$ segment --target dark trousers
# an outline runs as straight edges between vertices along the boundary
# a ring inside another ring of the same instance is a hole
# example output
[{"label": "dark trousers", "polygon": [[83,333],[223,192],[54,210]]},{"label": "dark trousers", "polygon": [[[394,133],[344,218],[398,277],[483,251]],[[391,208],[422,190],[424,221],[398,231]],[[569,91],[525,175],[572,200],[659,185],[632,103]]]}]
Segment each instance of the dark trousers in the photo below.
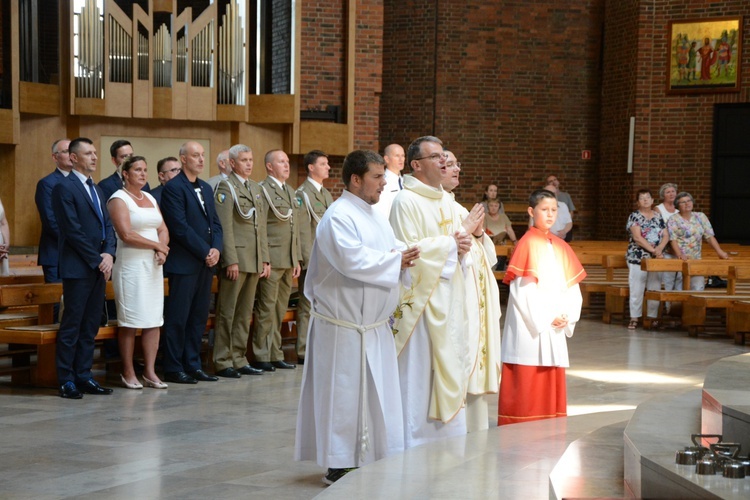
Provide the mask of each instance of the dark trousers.
[{"label": "dark trousers", "polygon": [[[58,283],[62,281],[59,276],[58,266],[53,266],[43,265],[42,267],[44,278],[44,283]],[[58,323],[59,319],[59,303],[56,303],[53,308],[53,321]]]},{"label": "dark trousers", "polygon": [[56,360],[58,380],[61,385],[69,381],[77,383],[84,382],[92,378],[91,370],[95,344],[94,340],[98,332],[105,296],[105,288],[106,284],[103,274],[97,270],[87,277],[79,279],[63,279],[63,290],[65,305],[57,337],[56,350]]},{"label": "dark trousers", "polygon": [[209,312],[213,274],[213,269],[205,267],[199,273],[183,275],[179,274],[168,274],[169,294],[165,301],[165,319],[163,328],[164,338],[163,366],[164,372],[190,372],[201,369],[200,353],[202,337],[205,330]]}]

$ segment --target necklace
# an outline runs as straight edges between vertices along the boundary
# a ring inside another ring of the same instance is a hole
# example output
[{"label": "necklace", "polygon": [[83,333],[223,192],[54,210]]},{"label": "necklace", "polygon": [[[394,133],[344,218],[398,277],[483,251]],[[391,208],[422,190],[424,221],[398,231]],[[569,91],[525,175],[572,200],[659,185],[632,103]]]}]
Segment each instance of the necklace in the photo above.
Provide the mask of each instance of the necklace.
[{"label": "necklace", "polygon": [[144,196],[144,195],[141,191],[141,196],[139,197],[137,197],[127,189],[125,188],[123,188],[130,196],[139,201],[143,200]]}]

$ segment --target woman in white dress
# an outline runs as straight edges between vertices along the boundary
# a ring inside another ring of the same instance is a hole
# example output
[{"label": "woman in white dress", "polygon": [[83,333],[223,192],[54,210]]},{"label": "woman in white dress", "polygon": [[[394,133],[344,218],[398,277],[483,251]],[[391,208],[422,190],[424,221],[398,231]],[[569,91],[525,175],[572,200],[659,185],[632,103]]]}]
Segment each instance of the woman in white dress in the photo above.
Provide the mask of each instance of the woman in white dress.
[{"label": "woman in white dress", "polygon": [[8,256],[10,235],[9,234],[9,226],[2,202],[0,202],[0,276],[9,276],[9,263]]},{"label": "woman in white dress", "polygon": [[164,389],[168,386],[159,379],[154,370],[154,365],[159,343],[160,327],[163,323],[163,310],[164,292],[162,267],[169,251],[169,235],[157,203],[151,195],[141,190],[147,181],[147,164],[143,156],[131,156],[122,164],[123,188],[115,192],[108,201],[109,213],[117,235],[117,252],[112,274],[119,326],[118,341],[123,365],[122,382],[125,387],[131,389],[142,389],[143,385],[137,380],[133,365],[133,354],[136,328],[142,329],[142,344],[144,359],[143,384],[149,387]]}]

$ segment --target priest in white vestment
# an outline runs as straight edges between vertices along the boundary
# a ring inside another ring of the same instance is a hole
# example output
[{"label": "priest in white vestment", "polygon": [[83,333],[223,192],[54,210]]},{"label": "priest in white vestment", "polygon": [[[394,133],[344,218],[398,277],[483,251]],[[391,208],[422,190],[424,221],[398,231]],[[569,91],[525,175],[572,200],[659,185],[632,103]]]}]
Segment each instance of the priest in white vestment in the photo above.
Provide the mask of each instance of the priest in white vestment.
[{"label": "priest in white vestment", "polygon": [[407,448],[438,439],[466,433],[464,405],[467,390],[469,367],[469,354],[465,312],[462,300],[455,299],[465,294],[463,270],[458,260],[470,250],[473,232],[482,232],[481,217],[483,209],[474,209],[463,223],[452,199],[441,187],[442,176],[447,166],[441,140],[428,136],[416,140],[408,147],[407,158],[413,174],[404,176],[404,188],[397,196],[391,209],[390,221],[397,239],[420,248],[420,257],[411,273],[411,286],[402,286],[400,302],[395,314],[394,333],[396,341],[404,411],[405,443]]},{"label": "priest in white vestment", "polygon": [[[469,377],[466,402],[466,422],[468,433],[489,429],[489,406],[486,394],[498,394],[502,362],[500,345],[501,341],[500,328],[501,311],[499,297],[499,288],[494,276],[493,267],[498,263],[494,243],[485,232],[482,237],[473,239],[471,250],[465,257],[465,297],[459,299],[465,300],[467,319],[467,332],[469,340]],[[447,159],[447,167],[442,184],[443,188],[450,193],[462,220],[468,217],[469,211],[455,200],[454,190],[459,184],[461,166],[454,154],[446,149]]]},{"label": "priest in white vestment", "polygon": [[331,484],[351,469],[402,451],[404,447],[402,412],[395,346],[389,320],[398,303],[400,279],[419,257],[419,251],[396,240],[386,218],[374,207],[384,186],[384,160],[372,151],[353,151],[344,161],[343,178],[346,188],[341,197],[328,208],[319,223],[310,259],[304,292],[312,304],[311,318],[297,422],[295,460],[316,460],[319,465],[329,468],[323,482]]}]

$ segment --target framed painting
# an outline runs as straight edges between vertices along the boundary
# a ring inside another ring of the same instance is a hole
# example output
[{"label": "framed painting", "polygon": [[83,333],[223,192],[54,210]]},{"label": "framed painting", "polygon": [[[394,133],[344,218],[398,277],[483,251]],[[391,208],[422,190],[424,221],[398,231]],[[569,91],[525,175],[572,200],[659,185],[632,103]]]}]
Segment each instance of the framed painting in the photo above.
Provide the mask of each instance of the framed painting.
[{"label": "framed painting", "polygon": [[702,19],[669,22],[668,33],[668,63],[667,94],[697,93],[736,92],[740,91],[742,32],[742,16]]}]

